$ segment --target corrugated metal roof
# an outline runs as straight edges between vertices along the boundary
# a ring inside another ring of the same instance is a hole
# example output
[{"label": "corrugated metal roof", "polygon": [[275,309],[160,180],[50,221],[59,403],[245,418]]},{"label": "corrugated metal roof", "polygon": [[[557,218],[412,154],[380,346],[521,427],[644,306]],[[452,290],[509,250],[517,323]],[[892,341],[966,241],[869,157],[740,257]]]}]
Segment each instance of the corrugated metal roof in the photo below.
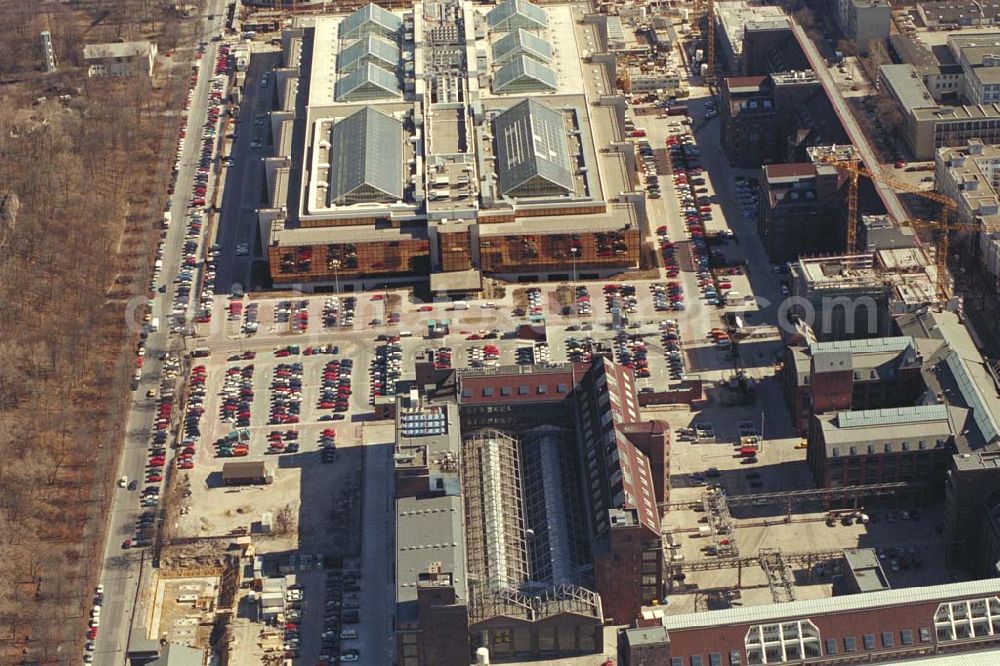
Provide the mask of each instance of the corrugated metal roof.
[{"label": "corrugated metal roof", "polygon": [[360,8],[341,21],[338,29],[340,38],[350,38],[358,35],[366,25],[371,24],[386,33],[392,33],[398,31],[402,25],[402,19],[391,12],[373,3]]},{"label": "corrugated metal roof", "polygon": [[501,28],[504,22],[516,16],[520,16],[524,25],[532,25],[539,29],[545,28],[547,24],[547,14],[543,9],[525,0],[506,0],[497,6],[487,14],[487,22],[490,28],[495,30]]},{"label": "corrugated metal roof", "polygon": [[911,336],[897,336],[893,337],[847,340],[814,343],[809,345],[810,352],[814,355],[818,352],[843,351],[855,353],[872,353],[901,352],[914,343]]},{"label": "corrugated metal roof", "polygon": [[567,137],[562,113],[533,99],[526,99],[505,111],[495,119],[496,166],[501,194],[506,195],[534,178],[542,178],[557,188],[566,191],[573,191],[573,178],[570,168]]},{"label": "corrugated metal roof", "polygon": [[532,57],[542,62],[549,63],[552,58],[552,47],[547,41],[528,31],[521,29],[516,29],[495,42],[493,46],[493,58],[495,63],[501,63],[514,56],[522,54]]},{"label": "corrugated metal roof", "polygon": [[946,357],[946,362],[954,377],[965,402],[973,411],[974,420],[985,441],[991,441],[1000,434],[1000,429],[995,416],[986,401],[979,387],[972,377],[964,361],[956,350],[951,350]]},{"label": "corrugated metal roof", "polygon": [[770,623],[784,619],[801,618],[824,614],[842,613],[904,605],[942,601],[955,599],[994,596],[1000,593],[1000,578],[994,578],[932,586],[896,589],[883,591],[876,594],[857,594],[776,604],[743,607],[679,615],[665,615],[662,620],[667,631],[744,624]]},{"label": "corrugated metal roof", "polygon": [[400,59],[400,50],[397,45],[390,41],[376,35],[369,35],[364,38],[355,42],[343,50],[337,57],[337,68],[339,72],[345,72],[365,61],[376,60],[384,64],[387,68],[395,69]]},{"label": "corrugated metal roof", "polygon": [[839,412],[838,417],[839,428],[853,428],[905,424],[919,422],[948,420],[948,407],[942,404],[905,407]]},{"label": "corrugated metal roof", "polygon": [[335,88],[335,96],[338,101],[361,101],[371,99],[381,99],[398,96],[399,92],[398,80],[395,74],[373,64],[368,63],[358,67],[338,81]]},{"label": "corrugated metal roof", "polygon": [[330,197],[336,203],[361,187],[366,185],[386,194],[389,199],[403,199],[402,158],[403,130],[401,122],[371,107],[365,107],[334,125],[331,136]]}]

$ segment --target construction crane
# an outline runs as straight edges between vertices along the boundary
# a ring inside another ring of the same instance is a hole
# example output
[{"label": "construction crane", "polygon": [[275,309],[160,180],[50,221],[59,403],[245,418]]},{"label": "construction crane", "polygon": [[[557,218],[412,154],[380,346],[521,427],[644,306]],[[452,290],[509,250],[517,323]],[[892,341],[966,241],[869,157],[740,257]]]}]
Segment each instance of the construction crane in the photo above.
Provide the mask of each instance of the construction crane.
[{"label": "construction crane", "polygon": [[958,230],[963,230],[976,232],[984,230],[982,226],[976,223],[964,223],[947,220],[943,222],[918,219],[912,219],[903,222],[901,226],[916,229],[925,228],[938,230],[938,236],[936,246],[937,288],[940,296],[943,300],[947,300],[951,297],[946,270],[946,259],[949,253],[950,241],[950,232]]},{"label": "construction crane", "polygon": [[948,294],[947,281],[948,220],[950,212],[958,207],[955,201],[934,191],[923,190],[918,186],[864,168],[855,160],[840,160],[830,157],[820,157],[818,161],[829,164],[848,173],[850,178],[848,196],[847,245],[847,253],[856,253],[858,216],[857,205],[857,185],[859,176],[863,176],[873,181],[881,182],[896,190],[912,194],[941,204],[941,220],[935,224],[942,229],[943,253],[940,246],[936,259],[938,270],[938,288],[941,293]]}]

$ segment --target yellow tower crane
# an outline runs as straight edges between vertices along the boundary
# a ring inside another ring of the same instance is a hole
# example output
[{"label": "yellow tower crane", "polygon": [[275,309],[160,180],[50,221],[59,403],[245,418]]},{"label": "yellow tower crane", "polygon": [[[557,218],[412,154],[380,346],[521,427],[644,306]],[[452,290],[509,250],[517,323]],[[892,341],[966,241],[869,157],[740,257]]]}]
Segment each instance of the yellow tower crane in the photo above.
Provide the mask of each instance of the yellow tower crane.
[{"label": "yellow tower crane", "polygon": [[850,178],[848,196],[847,253],[856,252],[856,242],[858,218],[857,205],[857,184],[859,176],[863,176],[873,181],[883,183],[895,190],[912,194],[936,202],[941,205],[940,221],[926,224],[935,224],[941,230],[936,259],[938,287],[940,293],[947,295],[949,291],[948,286],[947,265],[949,228],[949,216],[952,210],[957,209],[957,203],[950,198],[933,191],[924,190],[917,186],[864,168],[856,161],[841,160],[829,158],[819,158],[820,162],[829,164],[848,173]]},{"label": "yellow tower crane", "polygon": [[977,232],[982,231],[983,227],[976,223],[967,223],[948,221],[944,222],[918,219],[913,219],[902,222],[901,226],[916,229],[937,229],[938,234],[936,248],[937,289],[942,300],[948,300],[952,295],[949,288],[946,263],[950,245],[950,232],[958,230]]}]

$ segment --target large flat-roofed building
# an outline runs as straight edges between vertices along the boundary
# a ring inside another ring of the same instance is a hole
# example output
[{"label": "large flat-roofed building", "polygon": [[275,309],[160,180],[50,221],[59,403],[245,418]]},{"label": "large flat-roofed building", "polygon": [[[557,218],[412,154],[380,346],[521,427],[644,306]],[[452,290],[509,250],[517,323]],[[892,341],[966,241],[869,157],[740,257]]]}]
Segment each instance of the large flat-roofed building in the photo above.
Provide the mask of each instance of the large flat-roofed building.
[{"label": "large flat-roofed building", "polygon": [[859,52],[864,55],[868,53],[869,43],[873,40],[879,41],[884,40],[890,35],[891,13],[888,0],[835,0],[834,16],[838,26],[846,38],[853,40],[856,44]]},{"label": "large flat-roofed building", "polygon": [[955,60],[961,67],[963,76],[963,84],[962,93],[967,103],[973,105],[1000,102],[1000,33],[991,33],[952,35],[948,37],[948,47]]},{"label": "large flat-roofed building", "polygon": [[577,47],[576,25],[569,5],[538,6],[517,0],[486,8],[465,0],[450,0],[443,5],[414,4],[411,8],[390,10],[369,4],[348,15],[299,16],[282,38],[284,64],[275,71],[277,93],[269,124],[274,154],[264,159],[269,202],[257,214],[273,285],[299,284],[305,289],[339,285],[345,289],[431,280],[437,286],[452,284],[445,274],[476,277],[462,282],[479,285],[482,274],[504,279],[560,279],[575,268],[581,277],[598,277],[640,267],[641,207],[616,152],[607,150],[615,136],[602,123],[618,122],[612,107],[599,107],[584,91],[584,69]]},{"label": "large flat-roofed building", "polygon": [[119,42],[95,44],[89,44],[83,47],[83,59],[88,68],[88,77],[102,77],[153,76],[157,47],[155,43],[147,41],[136,41],[134,42]]},{"label": "large flat-roofed building", "polygon": [[744,41],[747,30],[774,30],[782,33],[790,30],[787,16],[781,7],[753,5],[745,0],[721,0],[714,3],[714,27],[717,36],[716,41],[718,52],[728,71],[735,73],[745,72],[743,65]]},{"label": "large flat-roofed building", "polygon": [[1000,197],[997,189],[1000,184],[1000,148],[994,145],[987,145],[977,139],[971,139],[964,147],[939,148],[935,157],[935,185],[938,192],[958,203],[958,221],[972,227],[971,233],[978,236],[979,255],[984,271],[993,278],[994,289],[1000,288]]},{"label": "large flat-roofed building", "polygon": [[966,410],[936,404],[813,415],[808,436],[807,460],[817,487],[829,487],[904,481],[927,485],[930,493],[941,492],[944,475],[953,452],[953,438],[965,422]]},{"label": "large flat-roofed building", "polygon": [[[1000,630],[1000,578],[985,580],[851,594],[835,597],[674,615],[663,613],[638,625],[648,633],[630,633],[641,648],[637,655],[653,653],[658,662],[631,661],[631,655],[619,655],[622,664],[651,663],[678,666],[719,664],[756,666],[775,663],[842,664],[849,663],[936,664],[941,658],[946,665],[993,663],[997,654],[995,636]],[[663,632],[651,633],[648,629],[662,628]],[[619,645],[630,646],[627,639]]]},{"label": "large flat-roofed building", "polygon": [[925,26],[930,28],[987,26],[1000,24],[1000,5],[992,1],[968,0],[931,0],[917,3],[917,11]]}]

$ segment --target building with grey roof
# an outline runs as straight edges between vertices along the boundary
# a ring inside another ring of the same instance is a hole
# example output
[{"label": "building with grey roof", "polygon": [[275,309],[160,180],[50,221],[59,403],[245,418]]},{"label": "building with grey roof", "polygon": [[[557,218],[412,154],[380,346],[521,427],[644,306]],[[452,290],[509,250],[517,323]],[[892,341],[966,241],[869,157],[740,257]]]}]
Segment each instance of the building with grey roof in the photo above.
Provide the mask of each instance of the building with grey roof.
[{"label": "building with grey roof", "polygon": [[888,0],[835,0],[833,14],[838,26],[846,37],[856,43],[859,53],[866,55],[869,49],[869,43],[873,40],[879,41],[884,40],[889,36],[891,20],[890,6]]},{"label": "building with grey roof", "polygon": [[789,28],[788,17],[782,7],[752,4],[745,0],[717,0],[714,4],[714,28],[716,32],[716,45],[721,61],[725,63],[729,72],[743,72],[743,56],[745,35],[748,24],[754,24],[756,30],[774,30],[783,31]]},{"label": "building with grey roof", "polygon": [[1000,21],[1000,3],[995,0],[941,0],[937,1],[926,1],[917,3],[917,11],[925,26],[932,28],[947,27],[964,27],[997,25]]},{"label": "building with grey roof", "polygon": [[807,461],[815,482],[820,487],[827,487],[903,481],[927,485],[930,493],[940,492],[943,488],[944,474],[954,450],[954,438],[965,423],[965,409],[940,404],[925,405],[819,414],[813,416],[808,435]]},{"label": "building with grey roof", "polygon": [[967,103],[974,105],[1000,102],[1000,33],[950,35],[948,39],[948,47],[955,60],[961,67],[963,75],[962,93]]},{"label": "building with grey roof", "polygon": [[[543,9],[517,1],[497,6],[447,0],[432,6],[421,3],[391,10],[368,6],[348,16],[333,13],[299,16],[282,37],[283,65],[273,72],[279,105],[268,124],[274,154],[264,158],[268,205],[258,210],[258,222],[273,282],[363,289],[366,277],[383,284],[424,281],[437,273],[451,277],[430,280],[434,285],[475,289],[485,274],[506,278],[516,274],[554,280],[576,267],[581,277],[614,274],[639,266],[641,241],[636,201],[616,196],[633,188],[624,172],[603,169],[594,121],[602,115],[589,113],[592,94],[578,85],[581,47],[574,38],[551,41],[551,34],[569,34],[576,30],[568,4]],[[351,142],[333,139],[335,128],[367,104],[390,119],[393,144],[371,160],[359,135]],[[495,119],[527,97],[541,93],[557,102],[524,123],[543,132],[520,135],[512,114],[504,116],[512,143],[497,147]],[[353,150],[356,164],[345,163]],[[490,14],[498,29],[488,28]]]},{"label": "building with grey roof", "polygon": [[548,19],[544,9],[525,0],[504,0],[487,14],[486,20],[490,30],[496,32],[510,31],[519,28],[531,30],[542,30],[547,27]]},{"label": "building with grey roof", "polygon": [[665,631],[663,653],[667,659],[655,663],[670,666],[793,663],[835,664],[861,661],[898,664],[935,663],[938,654],[962,655],[966,664],[988,664],[995,653],[993,637],[1000,628],[1000,578],[940,585],[886,590],[877,593],[855,594],[763,605],[737,606],[725,609],[679,614],[665,613],[641,627],[661,626]]},{"label": "building with grey roof", "polygon": [[495,94],[521,94],[529,92],[554,92],[557,88],[557,82],[555,73],[549,66],[523,54],[517,54],[506,60],[495,72],[492,89]]},{"label": "building with grey roof", "polygon": [[83,59],[88,68],[88,77],[121,77],[142,75],[152,78],[157,51],[157,44],[147,41],[135,41],[133,42],[121,42],[90,44],[83,47]]},{"label": "building with grey roof", "polygon": [[885,591],[891,587],[875,550],[871,548],[854,548],[844,550],[844,585],[846,592],[850,594]]},{"label": "building with grey roof", "polygon": [[390,71],[394,71],[400,62],[400,49],[395,43],[375,34],[369,34],[341,51],[337,57],[337,71],[342,72],[350,71],[363,64],[372,63]]},{"label": "building with grey roof", "polygon": [[530,98],[515,105],[497,116],[494,121],[494,133],[497,159],[496,164],[500,193],[504,196],[514,197],[567,194],[573,190],[573,181],[567,143],[567,132],[562,112]]},{"label": "building with grey roof", "polygon": [[552,59],[553,52],[550,44],[545,40],[539,37],[534,33],[518,28],[508,33],[493,43],[493,62],[499,65],[516,56],[523,55],[543,63],[549,63]]},{"label": "building with grey roof", "polygon": [[400,97],[399,83],[396,74],[372,62],[359,65],[337,81],[335,89],[335,99],[340,102],[353,102],[395,99]]},{"label": "building with grey roof", "polygon": [[402,123],[372,107],[368,106],[334,124],[331,134],[328,198],[332,204],[347,204],[383,201],[389,202],[403,199],[402,151],[403,137]]},{"label": "building with grey roof", "polygon": [[395,14],[373,3],[369,3],[346,17],[340,24],[338,33],[341,39],[355,39],[363,37],[369,34],[376,34],[384,36],[397,35],[402,26],[402,19]]},{"label": "building with grey roof", "polygon": [[935,158],[935,190],[958,203],[958,221],[979,229],[978,234],[979,257],[986,274],[992,277],[995,289],[1000,288],[1000,196],[997,189],[1000,184],[1000,146],[985,144],[977,139],[971,139],[963,146],[938,148]]}]

